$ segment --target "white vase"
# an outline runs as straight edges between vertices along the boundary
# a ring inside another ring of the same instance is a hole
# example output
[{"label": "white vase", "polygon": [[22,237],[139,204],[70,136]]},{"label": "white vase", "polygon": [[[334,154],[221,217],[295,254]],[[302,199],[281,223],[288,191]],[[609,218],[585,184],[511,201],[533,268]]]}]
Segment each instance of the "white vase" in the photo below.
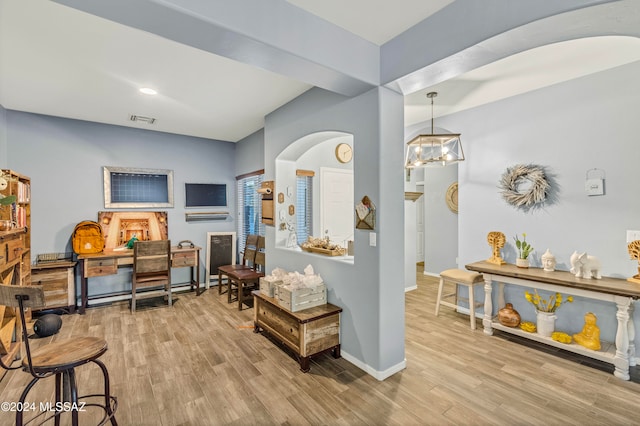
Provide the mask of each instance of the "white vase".
[{"label": "white vase", "polygon": [[522,268],[528,268],[529,266],[529,260],[527,259],[517,258],[516,261],[516,266]]},{"label": "white vase", "polygon": [[555,330],[555,321],[557,317],[554,312],[545,312],[537,311],[537,333],[542,336],[546,337],[550,337]]}]

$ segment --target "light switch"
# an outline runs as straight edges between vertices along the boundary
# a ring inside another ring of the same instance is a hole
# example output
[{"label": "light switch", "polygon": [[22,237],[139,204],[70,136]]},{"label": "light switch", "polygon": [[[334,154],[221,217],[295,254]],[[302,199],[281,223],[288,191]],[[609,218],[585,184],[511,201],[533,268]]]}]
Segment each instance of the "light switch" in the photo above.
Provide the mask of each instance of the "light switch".
[{"label": "light switch", "polygon": [[371,232],[370,234],[369,232],[369,245],[372,246],[376,246],[376,234],[375,232]]}]

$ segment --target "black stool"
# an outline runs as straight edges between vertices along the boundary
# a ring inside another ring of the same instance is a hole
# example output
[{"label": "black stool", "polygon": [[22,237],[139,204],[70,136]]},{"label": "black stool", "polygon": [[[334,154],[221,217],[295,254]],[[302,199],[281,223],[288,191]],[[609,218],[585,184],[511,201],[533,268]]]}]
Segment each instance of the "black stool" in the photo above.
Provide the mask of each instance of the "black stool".
[{"label": "black stool", "polygon": [[[117,407],[117,399],[110,395],[108,368],[98,359],[107,351],[107,341],[93,337],[82,337],[49,344],[31,352],[24,312],[24,308],[42,308],[45,304],[42,286],[22,286],[0,285],[0,304],[20,309],[15,313],[20,316],[21,325],[26,354],[22,362],[23,371],[29,372],[33,377],[22,393],[18,405],[22,406],[29,392],[40,379],[55,375],[55,406],[51,407],[51,412],[44,411],[28,421],[30,423],[40,416],[45,416],[40,425],[54,418],[56,426],[60,425],[61,415],[70,410],[72,425],[77,426],[79,422],[77,408],[98,407],[105,411],[98,425],[103,425],[110,421],[112,425],[117,425],[115,414]],[[75,368],[91,362],[101,369],[104,380],[104,394],[97,394],[78,396],[75,372]],[[16,426],[23,426],[23,411],[19,410],[16,414]],[[0,365],[7,370],[21,368],[6,366],[0,357]],[[88,398],[99,398],[100,402],[81,401]]]}]

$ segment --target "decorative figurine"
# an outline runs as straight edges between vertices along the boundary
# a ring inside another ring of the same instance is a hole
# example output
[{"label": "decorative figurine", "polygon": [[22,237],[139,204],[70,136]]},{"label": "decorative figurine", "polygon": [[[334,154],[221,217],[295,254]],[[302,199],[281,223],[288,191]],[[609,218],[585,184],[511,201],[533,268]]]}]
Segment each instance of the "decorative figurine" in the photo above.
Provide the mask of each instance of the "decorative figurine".
[{"label": "decorative figurine", "polygon": [[570,272],[578,278],[590,278],[601,279],[600,271],[601,267],[599,260],[594,256],[589,255],[585,252],[580,254],[575,251],[570,258],[571,267]]},{"label": "decorative figurine", "polygon": [[133,234],[132,238],[127,242],[126,247],[128,249],[133,249],[135,241],[139,240],[138,239],[136,235],[137,234]]},{"label": "decorative figurine", "polygon": [[547,249],[543,255],[542,254],[541,258],[543,269],[544,271],[551,272],[555,270],[556,263],[556,259],[554,255],[551,253],[549,249]]},{"label": "decorative figurine", "polygon": [[502,259],[500,253],[500,249],[503,248],[506,242],[506,236],[501,232],[493,231],[488,233],[487,237],[487,241],[492,248],[492,254],[491,258],[487,259],[487,262],[498,265],[506,264],[506,261]]},{"label": "decorative figurine", "polygon": [[573,335],[574,341],[582,346],[595,351],[600,350],[601,346],[600,339],[600,328],[596,325],[597,319],[594,313],[589,312],[585,314],[585,324],[581,332]]},{"label": "decorative figurine", "polygon": [[640,283],[640,240],[635,240],[628,244],[628,251],[631,259],[638,260],[638,274],[637,274],[630,278],[628,278],[628,281]]}]

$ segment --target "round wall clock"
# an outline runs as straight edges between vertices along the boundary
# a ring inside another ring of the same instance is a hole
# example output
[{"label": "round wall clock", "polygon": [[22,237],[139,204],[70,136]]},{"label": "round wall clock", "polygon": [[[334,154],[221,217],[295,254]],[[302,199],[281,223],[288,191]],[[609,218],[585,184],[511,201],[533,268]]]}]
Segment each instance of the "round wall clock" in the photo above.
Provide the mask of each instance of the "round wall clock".
[{"label": "round wall clock", "polygon": [[351,161],[353,157],[353,149],[349,144],[345,143],[341,143],[336,146],[335,153],[337,160],[342,163],[347,163]]}]

